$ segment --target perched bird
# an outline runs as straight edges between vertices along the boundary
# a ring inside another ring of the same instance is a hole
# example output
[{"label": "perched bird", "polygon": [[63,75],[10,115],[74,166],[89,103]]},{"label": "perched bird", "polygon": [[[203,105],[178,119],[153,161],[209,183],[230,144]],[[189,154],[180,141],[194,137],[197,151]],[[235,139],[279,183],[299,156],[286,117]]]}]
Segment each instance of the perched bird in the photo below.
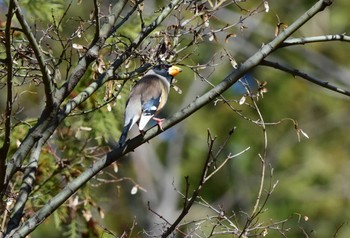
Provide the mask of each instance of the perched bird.
[{"label": "perched bird", "polygon": [[161,64],[154,67],[147,72],[142,79],[139,80],[132,89],[126,103],[126,107],[124,115],[124,126],[123,131],[119,140],[119,146],[124,145],[128,132],[136,122],[141,133],[148,122],[152,119],[156,121],[161,129],[162,129],[161,123],[163,119],[160,119],[155,117],[164,106],[167,101],[170,88],[173,78],[183,70],[178,67],[165,64]]}]

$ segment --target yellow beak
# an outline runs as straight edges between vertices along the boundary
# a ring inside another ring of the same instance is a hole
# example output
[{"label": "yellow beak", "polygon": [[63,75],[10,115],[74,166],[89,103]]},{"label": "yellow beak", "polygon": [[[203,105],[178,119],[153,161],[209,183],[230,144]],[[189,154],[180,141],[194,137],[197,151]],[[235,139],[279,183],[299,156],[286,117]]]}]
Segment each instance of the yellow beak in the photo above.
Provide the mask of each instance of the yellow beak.
[{"label": "yellow beak", "polygon": [[169,74],[174,77],[183,71],[182,70],[180,67],[175,66],[171,66],[168,71]]}]

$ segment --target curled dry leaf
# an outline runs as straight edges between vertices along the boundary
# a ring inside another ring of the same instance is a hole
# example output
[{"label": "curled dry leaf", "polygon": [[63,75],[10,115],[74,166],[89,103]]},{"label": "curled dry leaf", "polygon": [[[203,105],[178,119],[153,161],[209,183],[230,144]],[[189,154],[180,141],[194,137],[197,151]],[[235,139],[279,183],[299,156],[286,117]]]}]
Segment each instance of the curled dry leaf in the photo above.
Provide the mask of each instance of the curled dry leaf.
[{"label": "curled dry leaf", "polygon": [[244,104],[246,100],[246,96],[243,96],[239,101],[239,105],[243,105]]},{"label": "curled dry leaf", "polygon": [[102,219],[104,219],[105,215],[104,211],[102,211],[104,210],[99,207],[98,210],[99,214]]},{"label": "curled dry leaf", "polygon": [[307,133],[306,133],[301,129],[299,129],[303,136],[307,138],[308,140],[309,138],[309,137]]},{"label": "curled dry leaf", "polygon": [[213,33],[211,33],[209,37],[209,41],[213,41],[215,38],[215,34]]},{"label": "curled dry leaf", "polygon": [[86,221],[90,221],[90,220],[92,217],[91,211],[89,210],[83,210],[82,215],[83,213],[83,216]]},{"label": "curled dry leaf", "polygon": [[138,191],[138,186],[136,185],[131,189],[131,193],[130,191],[131,195],[135,195]]},{"label": "curled dry leaf", "polygon": [[108,103],[107,106],[107,111],[110,112],[112,111],[112,107],[110,103]]},{"label": "curled dry leaf", "polygon": [[228,34],[225,38],[225,43],[228,43],[228,40],[231,38],[233,38],[237,36],[236,34]]},{"label": "curled dry leaf", "polygon": [[115,173],[118,173],[118,165],[115,161],[115,163],[113,163],[113,169]]},{"label": "curled dry leaf", "polygon": [[264,6],[266,14],[268,11],[269,13],[269,6],[268,1],[264,1]]},{"label": "curled dry leaf", "polygon": [[83,50],[84,48],[84,46],[79,44],[73,43],[72,46],[73,48],[79,50]]}]

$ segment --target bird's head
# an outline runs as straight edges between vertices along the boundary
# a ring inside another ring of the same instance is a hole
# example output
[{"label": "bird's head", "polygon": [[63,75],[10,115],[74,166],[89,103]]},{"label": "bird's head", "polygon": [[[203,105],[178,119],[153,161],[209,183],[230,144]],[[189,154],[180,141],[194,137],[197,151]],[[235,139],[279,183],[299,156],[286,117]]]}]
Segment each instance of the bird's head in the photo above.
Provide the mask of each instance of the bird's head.
[{"label": "bird's head", "polygon": [[170,81],[171,81],[171,79],[177,75],[182,72],[182,69],[179,67],[171,65],[165,64],[159,64],[161,65],[154,66],[152,69],[153,72],[160,75],[165,77],[166,78]]}]

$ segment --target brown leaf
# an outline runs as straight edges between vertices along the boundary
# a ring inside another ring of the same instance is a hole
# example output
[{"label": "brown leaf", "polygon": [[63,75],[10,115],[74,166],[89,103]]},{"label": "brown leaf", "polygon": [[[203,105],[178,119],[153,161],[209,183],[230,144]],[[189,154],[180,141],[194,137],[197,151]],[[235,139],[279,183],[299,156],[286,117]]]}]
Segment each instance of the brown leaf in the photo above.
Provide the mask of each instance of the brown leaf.
[{"label": "brown leaf", "polygon": [[225,38],[225,43],[228,43],[228,40],[231,38],[233,38],[237,36],[236,34],[228,34]]}]

